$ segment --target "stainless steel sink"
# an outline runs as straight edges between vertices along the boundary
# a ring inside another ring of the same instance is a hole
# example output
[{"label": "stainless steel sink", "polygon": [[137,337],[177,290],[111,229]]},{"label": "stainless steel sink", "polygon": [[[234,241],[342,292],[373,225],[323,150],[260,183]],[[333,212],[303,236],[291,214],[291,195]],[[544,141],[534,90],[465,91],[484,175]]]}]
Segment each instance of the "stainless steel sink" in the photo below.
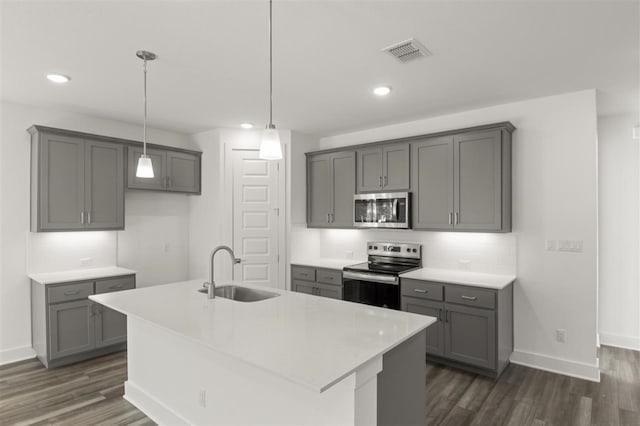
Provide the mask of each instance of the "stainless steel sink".
[{"label": "stainless steel sink", "polygon": [[[279,296],[279,293],[233,285],[216,287],[214,293],[216,297],[220,297],[242,302],[252,302],[259,301]],[[197,290],[205,294],[208,292],[208,288],[204,287]]]}]

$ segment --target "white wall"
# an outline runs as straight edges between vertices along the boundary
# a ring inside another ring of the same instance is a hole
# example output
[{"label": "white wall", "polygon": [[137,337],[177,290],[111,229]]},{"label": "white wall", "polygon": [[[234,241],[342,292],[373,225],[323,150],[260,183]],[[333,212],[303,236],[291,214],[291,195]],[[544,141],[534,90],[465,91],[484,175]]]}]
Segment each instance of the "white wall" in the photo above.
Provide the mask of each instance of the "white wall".
[{"label": "white wall", "polygon": [[[102,266],[107,263],[130,267],[138,271],[138,284],[142,286],[154,282],[166,282],[187,278],[186,255],[188,228],[188,197],[183,195],[127,192],[125,199],[125,232],[58,233],[47,235],[29,235],[30,203],[29,199],[30,187],[30,140],[26,128],[36,124],[110,136],[139,140],[141,135],[141,126],[60,111],[3,102],[0,150],[0,205],[4,206],[0,224],[2,235],[0,249],[2,253],[0,274],[0,364],[32,355],[30,331],[30,296],[29,281],[26,276],[29,264],[40,270],[50,267],[80,267],[79,257],[93,257],[93,264],[86,267]],[[181,134],[149,128],[149,140],[160,144],[184,147],[191,146],[188,137]],[[119,258],[114,246],[121,253],[127,253],[127,259]],[[72,250],[67,250],[74,241],[77,246]],[[167,243],[170,252],[163,252]]]},{"label": "white wall", "polygon": [[640,188],[639,183],[639,149],[640,141],[632,139],[631,130],[637,123],[637,117],[630,115],[599,118],[598,122],[599,188],[599,322],[600,344],[620,346],[640,350],[640,290],[638,233],[639,201]]},{"label": "white wall", "polygon": [[[597,324],[597,134],[595,90],[579,92],[501,105],[324,138],[320,140],[320,148],[331,148],[511,120],[516,128],[513,145],[513,231],[512,235],[479,237],[469,236],[445,236],[435,233],[408,232],[400,234],[368,233],[375,237],[387,235],[411,241],[416,240],[426,242],[426,263],[454,266],[460,255],[471,261],[470,269],[493,269],[497,272],[512,266],[515,251],[518,280],[514,292],[514,362],[597,380],[599,376],[596,348]],[[323,256],[346,250],[361,251],[365,236],[352,237],[339,231],[323,230],[321,239]],[[578,253],[546,252],[545,239],[575,239],[584,241],[584,252]],[[555,342],[556,329],[566,329],[566,343]],[[485,247],[473,238],[488,238]]]}]

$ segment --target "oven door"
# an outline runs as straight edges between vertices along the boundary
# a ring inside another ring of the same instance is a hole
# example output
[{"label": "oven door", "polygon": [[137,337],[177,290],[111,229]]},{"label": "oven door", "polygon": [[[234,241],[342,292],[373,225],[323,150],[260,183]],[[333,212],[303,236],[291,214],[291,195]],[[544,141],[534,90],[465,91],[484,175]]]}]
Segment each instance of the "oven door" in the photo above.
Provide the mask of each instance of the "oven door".
[{"label": "oven door", "polygon": [[399,278],[395,276],[380,274],[361,273],[359,272],[343,271],[343,300],[370,305],[398,310],[400,310],[400,293]]}]

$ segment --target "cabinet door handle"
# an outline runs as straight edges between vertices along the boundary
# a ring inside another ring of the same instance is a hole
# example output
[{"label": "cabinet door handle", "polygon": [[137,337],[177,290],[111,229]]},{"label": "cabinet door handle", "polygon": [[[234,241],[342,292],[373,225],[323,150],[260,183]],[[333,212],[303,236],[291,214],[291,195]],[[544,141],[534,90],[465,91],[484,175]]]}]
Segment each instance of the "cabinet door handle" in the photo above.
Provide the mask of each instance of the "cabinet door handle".
[{"label": "cabinet door handle", "polygon": [[445,310],[445,322],[449,322],[450,316],[450,312],[449,310]]},{"label": "cabinet door handle", "polygon": [[414,292],[421,293],[425,294],[429,292],[427,290],[419,289],[414,289]]},{"label": "cabinet door handle", "polygon": [[84,212],[85,211],[81,212],[81,224],[84,225]]},{"label": "cabinet door handle", "polygon": [[477,300],[477,297],[473,297],[464,295],[461,295],[461,297],[462,299],[474,301]]},{"label": "cabinet door handle", "polygon": [[459,222],[459,213],[457,212],[455,212],[455,224],[457,225]]},{"label": "cabinet door handle", "polygon": [[381,187],[382,189],[383,185],[383,177],[381,176],[379,176],[379,187]]},{"label": "cabinet door handle", "polygon": [[87,222],[90,226],[91,222],[91,211],[87,212]]},{"label": "cabinet door handle", "polygon": [[442,322],[442,309],[440,309],[442,308],[438,309],[438,321]]},{"label": "cabinet door handle", "polygon": [[64,294],[65,295],[69,296],[74,295],[76,295],[80,293],[80,290],[75,290],[77,291],[65,291]]},{"label": "cabinet door handle", "polygon": [[448,217],[448,224],[451,225],[453,224],[453,218],[452,220],[453,214],[453,212],[449,212]]},{"label": "cabinet door handle", "polygon": [[388,176],[384,176],[384,186],[387,186],[388,184]]}]

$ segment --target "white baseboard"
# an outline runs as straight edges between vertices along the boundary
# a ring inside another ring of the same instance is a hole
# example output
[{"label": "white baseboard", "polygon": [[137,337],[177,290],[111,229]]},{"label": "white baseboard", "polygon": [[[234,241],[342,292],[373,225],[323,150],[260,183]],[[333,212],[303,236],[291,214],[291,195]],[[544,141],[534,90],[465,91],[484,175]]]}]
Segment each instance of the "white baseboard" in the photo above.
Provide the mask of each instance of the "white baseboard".
[{"label": "white baseboard", "polygon": [[9,348],[11,349],[0,350],[0,365],[3,365],[24,360],[33,358],[37,355],[31,346],[23,346],[25,347]]},{"label": "white baseboard", "polygon": [[611,346],[638,351],[640,351],[640,337],[629,336],[612,334],[610,333],[600,333],[600,341],[601,345]]},{"label": "white baseboard", "polygon": [[590,364],[579,362],[523,351],[514,351],[510,357],[510,361],[515,364],[526,366],[551,372],[587,380],[596,382],[600,382],[599,360],[596,364]]},{"label": "white baseboard", "polygon": [[125,381],[125,393],[123,397],[125,399],[141,411],[156,423],[162,425],[189,425],[189,422],[184,419],[180,416],[157,400],[142,389],[130,381]]}]

